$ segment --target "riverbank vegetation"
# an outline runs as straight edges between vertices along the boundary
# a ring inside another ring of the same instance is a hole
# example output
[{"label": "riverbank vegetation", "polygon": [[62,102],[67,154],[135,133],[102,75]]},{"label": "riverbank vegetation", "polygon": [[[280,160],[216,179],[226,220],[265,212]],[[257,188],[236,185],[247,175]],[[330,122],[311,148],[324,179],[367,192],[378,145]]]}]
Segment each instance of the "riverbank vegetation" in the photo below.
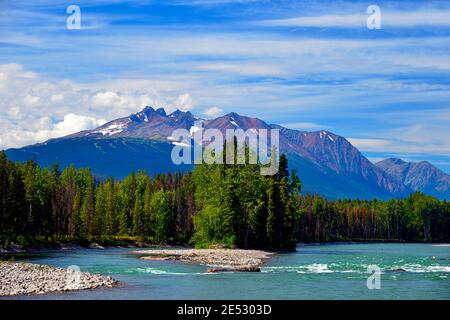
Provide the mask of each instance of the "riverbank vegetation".
[{"label": "riverbank vegetation", "polygon": [[163,244],[190,244],[199,247],[221,246],[278,250],[292,250],[296,247],[293,235],[294,214],[300,185],[296,174],[291,177],[287,169],[287,159],[282,156],[279,172],[273,176],[260,176],[260,165],[199,165],[191,174],[166,174],[150,177],[144,172],[132,173],[122,181],[116,181],[112,178],[101,181],[95,178],[89,169],[76,169],[73,165],[60,172],[57,165],[48,168],[41,168],[31,161],[23,164],[9,162],[2,152],[0,156],[0,214],[1,245],[6,246],[15,243],[25,246],[66,240],[83,244],[94,241],[108,244],[132,237],[140,241]]},{"label": "riverbank vegetation", "polygon": [[405,199],[393,199],[388,201],[372,200],[347,200],[329,201],[319,196],[305,196],[299,197],[300,201],[296,215],[296,238],[305,242],[323,242],[344,240],[365,241],[388,241],[431,242],[446,241],[450,240],[450,203],[446,201],[437,199],[419,192],[415,192]]},{"label": "riverbank vegetation", "polygon": [[273,176],[260,176],[259,165],[200,165],[191,173],[161,174],[151,178],[144,172],[132,173],[122,181],[96,178],[89,169],[77,169],[72,166],[60,171],[57,165],[47,168],[41,168],[31,161],[24,164],[13,163],[7,159],[4,153],[0,153],[0,246],[7,247],[14,243],[26,247],[35,244],[43,245],[57,241],[73,241],[80,244],[97,242],[113,244],[121,239],[143,241],[159,244],[189,244],[204,248],[218,246],[274,250],[292,250],[296,241],[314,242],[344,240],[441,241],[450,240],[450,204],[417,192],[408,198],[386,201],[349,200],[329,201],[318,196],[300,195],[300,182],[295,172],[288,172],[287,157],[281,156],[279,172]]}]

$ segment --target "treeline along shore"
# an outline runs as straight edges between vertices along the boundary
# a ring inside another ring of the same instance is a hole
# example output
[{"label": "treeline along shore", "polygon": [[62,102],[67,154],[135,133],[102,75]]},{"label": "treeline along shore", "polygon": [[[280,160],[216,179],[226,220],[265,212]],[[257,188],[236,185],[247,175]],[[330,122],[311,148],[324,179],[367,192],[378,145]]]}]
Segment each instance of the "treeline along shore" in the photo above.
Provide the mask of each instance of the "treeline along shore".
[{"label": "treeline along shore", "polygon": [[17,244],[24,248],[60,242],[71,242],[86,245],[94,242],[113,246],[119,239],[158,244],[186,244],[203,248],[218,246],[231,248],[258,249],[270,251],[294,251],[296,242],[355,241],[383,240],[388,241],[448,241],[450,237],[450,203],[419,193],[414,193],[407,198],[387,201],[371,200],[349,200],[329,201],[319,196],[300,195],[301,183],[295,171],[289,173],[287,158],[281,154],[279,172],[272,176],[260,176],[260,165],[220,164],[200,164],[190,173],[161,174],[151,177],[144,172],[132,173],[121,181],[111,179],[97,179],[88,168],[80,169],[70,166],[61,171],[56,165],[43,169],[33,162],[15,163],[9,161],[4,153],[0,153],[0,247],[7,248]]}]

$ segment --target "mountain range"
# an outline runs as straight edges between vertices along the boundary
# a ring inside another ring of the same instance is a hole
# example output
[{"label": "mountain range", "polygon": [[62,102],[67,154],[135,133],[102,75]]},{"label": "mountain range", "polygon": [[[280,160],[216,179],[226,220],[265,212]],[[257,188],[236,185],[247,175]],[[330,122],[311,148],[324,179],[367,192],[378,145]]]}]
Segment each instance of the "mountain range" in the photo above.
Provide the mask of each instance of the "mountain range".
[{"label": "mountain range", "polygon": [[57,162],[62,168],[74,163],[76,167],[90,167],[94,173],[100,177],[113,177],[121,179],[132,171],[145,170],[150,174],[179,171],[184,172],[191,170],[193,165],[175,165],[171,160],[171,152],[174,144],[179,143],[170,136],[175,129],[199,130],[195,125],[195,121],[202,121],[204,129],[215,128],[225,133],[226,129],[258,130],[275,128],[280,130],[280,151],[288,156],[290,169],[297,169],[303,185],[303,192],[318,194],[334,199],[340,198],[385,199],[406,196],[415,190],[419,190],[441,198],[450,199],[450,176],[428,163],[413,164],[396,159],[388,159],[375,165],[362,155],[360,151],[344,138],[331,132],[322,130],[313,132],[290,129],[274,124],[269,124],[258,118],[243,116],[233,112],[217,118],[208,120],[199,119],[191,113],[178,110],[169,114],[162,108],[145,107],[142,111],[109,122],[95,129],[83,131],[60,138],[52,139],[45,142],[21,148],[5,150],[10,160],[19,161],[34,160],[43,167]]},{"label": "mountain range", "polygon": [[390,158],[376,163],[376,165],[395,179],[415,191],[421,191],[425,193],[439,198],[450,199],[450,176],[437,168],[427,161],[413,162],[407,162],[400,159]]}]

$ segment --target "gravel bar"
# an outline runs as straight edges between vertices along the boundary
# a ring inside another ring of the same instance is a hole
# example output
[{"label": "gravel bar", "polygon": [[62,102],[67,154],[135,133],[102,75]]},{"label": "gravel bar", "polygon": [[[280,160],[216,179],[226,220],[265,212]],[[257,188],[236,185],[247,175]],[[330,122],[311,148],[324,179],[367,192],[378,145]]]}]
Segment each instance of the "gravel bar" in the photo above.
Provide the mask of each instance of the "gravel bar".
[{"label": "gravel bar", "polygon": [[51,293],[52,292],[63,292],[75,290],[92,289],[100,287],[114,287],[118,282],[110,277],[101,276],[85,272],[71,272],[66,269],[58,268],[50,266],[27,263],[15,262],[0,262],[0,296],[30,295]]},{"label": "gravel bar", "polygon": [[208,272],[240,271],[245,272],[258,272],[263,263],[274,253],[256,250],[230,249],[182,249],[180,250],[151,250],[133,251],[133,253],[142,255],[141,259],[148,260],[176,260],[184,262],[190,262],[209,266]]}]

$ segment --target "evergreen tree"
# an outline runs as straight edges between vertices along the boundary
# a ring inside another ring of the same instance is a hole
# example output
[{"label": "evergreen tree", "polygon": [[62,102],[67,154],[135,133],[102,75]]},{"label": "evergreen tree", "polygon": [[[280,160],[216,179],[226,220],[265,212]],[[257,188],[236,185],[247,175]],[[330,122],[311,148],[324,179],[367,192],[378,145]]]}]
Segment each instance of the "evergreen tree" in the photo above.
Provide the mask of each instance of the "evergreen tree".
[{"label": "evergreen tree", "polygon": [[[225,165],[207,164],[198,165],[191,174],[158,174],[153,180],[145,172],[133,173],[121,181],[110,179],[96,181],[89,169],[77,169],[71,165],[61,173],[57,165],[42,169],[33,162],[12,163],[0,152],[0,245],[5,246],[16,243],[26,246],[36,241],[66,241],[68,237],[77,240],[109,241],[116,236],[124,237],[135,236],[140,240],[152,241],[162,244],[171,242],[182,243],[188,242],[201,247],[220,245],[230,247],[255,248],[274,250],[292,250],[296,241],[374,240],[379,239],[417,241],[450,241],[450,203],[417,192],[405,199],[393,199],[388,201],[370,200],[340,200],[330,201],[318,196],[300,195],[301,183],[295,171],[289,174],[287,157],[280,157],[278,174],[271,176],[260,176],[260,165],[231,163]],[[248,159],[251,151],[247,148],[245,154]]]},{"label": "evergreen tree", "polygon": [[112,236],[116,234],[117,230],[117,205],[116,192],[114,182],[112,179],[108,179],[104,185],[105,189],[105,201],[104,234],[108,236]]},{"label": "evergreen tree", "polygon": [[152,195],[150,204],[151,218],[153,222],[154,232],[154,238],[157,243],[165,243],[171,239],[172,233],[172,228],[173,223],[172,218],[172,213],[171,206],[169,202],[169,193],[162,190],[158,190]]},{"label": "evergreen tree", "polygon": [[86,179],[85,184],[86,186],[82,203],[80,217],[81,215],[81,222],[82,228],[80,231],[80,236],[83,238],[87,237],[93,234],[94,230],[93,229],[93,220],[95,213],[95,190],[94,192],[95,183],[90,171],[86,174],[85,179]]}]

